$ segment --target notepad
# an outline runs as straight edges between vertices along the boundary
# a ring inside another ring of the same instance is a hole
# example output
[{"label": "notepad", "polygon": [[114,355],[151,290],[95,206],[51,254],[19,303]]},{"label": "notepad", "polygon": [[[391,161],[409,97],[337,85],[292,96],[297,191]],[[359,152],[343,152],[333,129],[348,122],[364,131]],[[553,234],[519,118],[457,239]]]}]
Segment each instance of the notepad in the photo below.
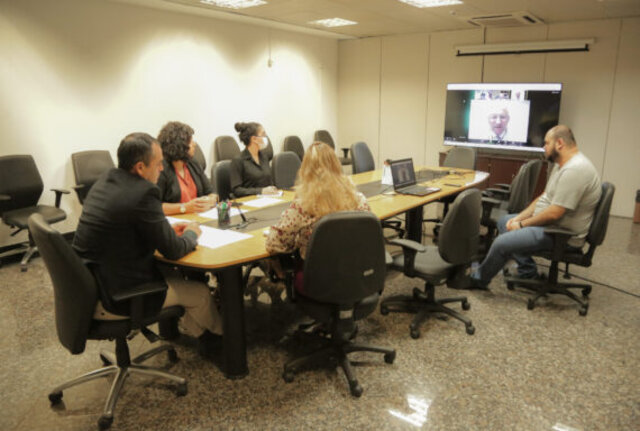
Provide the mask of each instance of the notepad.
[{"label": "notepad", "polygon": [[278,204],[283,202],[283,200],[270,197],[263,197],[249,201],[244,202],[244,205],[259,208],[271,205]]},{"label": "notepad", "polygon": [[230,230],[223,230],[205,226],[200,226],[202,233],[198,240],[198,245],[201,246],[213,249],[244,240],[252,237],[251,235]]}]

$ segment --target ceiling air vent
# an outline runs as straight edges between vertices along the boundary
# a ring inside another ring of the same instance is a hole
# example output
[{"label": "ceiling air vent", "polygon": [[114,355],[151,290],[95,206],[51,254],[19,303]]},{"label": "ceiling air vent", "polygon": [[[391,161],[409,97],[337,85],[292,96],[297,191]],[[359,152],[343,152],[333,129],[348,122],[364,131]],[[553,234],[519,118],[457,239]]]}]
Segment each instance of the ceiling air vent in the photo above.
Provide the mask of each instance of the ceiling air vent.
[{"label": "ceiling air vent", "polygon": [[503,27],[524,26],[535,25],[544,23],[541,19],[530,13],[525,11],[517,12],[495,14],[491,14],[479,16],[467,17],[466,21],[473,25],[483,27]]}]

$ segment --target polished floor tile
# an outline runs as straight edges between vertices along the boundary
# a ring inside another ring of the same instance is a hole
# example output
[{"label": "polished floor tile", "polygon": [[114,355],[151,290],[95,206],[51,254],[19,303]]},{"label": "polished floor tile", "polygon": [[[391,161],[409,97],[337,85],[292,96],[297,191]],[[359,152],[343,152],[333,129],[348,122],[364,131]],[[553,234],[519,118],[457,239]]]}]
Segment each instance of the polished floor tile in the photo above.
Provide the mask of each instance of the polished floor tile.
[{"label": "polished floor tile", "polygon": [[[374,429],[411,430],[640,430],[640,227],[627,219],[612,218],[605,243],[596,250],[592,268],[570,268],[572,273],[609,286],[594,285],[588,316],[582,318],[573,302],[557,297],[548,298],[532,311],[526,309],[527,293],[506,290],[500,275],[492,283],[490,292],[455,291],[445,288],[436,289],[439,297],[467,295],[472,308],[464,313],[472,319],[477,333],[469,337],[460,321],[431,319],[423,325],[421,339],[409,338],[410,315],[395,313],[383,317],[378,311],[359,324],[358,341],[397,349],[397,360],[391,365],[384,363],[381,355],[354,353],[357,374],[365,392],[360,399],[351,398],[343,374],[333,369],[315,369],[299,374],[292,384],[281,379],[282,366],[301,346],[283,335],[302,315],[289,305],[269,307],[267,297],[247,309],[249,376],[238,381],[226,380],[215,365],[200,358],[190,346],[177,345],[181,360],[169,369],[189,380],[189,394],[177,398],[169,385],[157,380],[135,376],[129,378],[115,412],[114,430],[299,430]],[[99,350],[111,347],[109,342],[89,342],[84,354],[73,356],[59,345],[55,331],[52,288],[42,261],[36,258],[27,273],[21,273],[17,264],[9,263],[0,268],[0,379],[2,383],[0,426],[1,430],[94,430],[110,384],[106,378],[64,391],[64,407],[51,409],[46,395],[56,384],[100,366]],[[407,293],[420,282],[398,274],[390,274],[384,295]],[[132,355],[150,347],[142,336],[131,341]],[[155,365],[165,364],[165,356],[152,359]]]}]

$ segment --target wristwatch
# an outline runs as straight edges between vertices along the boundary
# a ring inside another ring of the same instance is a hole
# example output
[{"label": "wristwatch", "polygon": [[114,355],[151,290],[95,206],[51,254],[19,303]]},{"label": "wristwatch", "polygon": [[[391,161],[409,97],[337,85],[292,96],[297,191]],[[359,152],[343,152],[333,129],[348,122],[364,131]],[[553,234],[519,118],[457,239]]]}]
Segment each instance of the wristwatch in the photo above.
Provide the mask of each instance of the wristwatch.
[{"label": "wristwatch", "polygon": [[186,208],[184,204],[182,202],[180,205],[180,213],[183,214],[186,212]]}]

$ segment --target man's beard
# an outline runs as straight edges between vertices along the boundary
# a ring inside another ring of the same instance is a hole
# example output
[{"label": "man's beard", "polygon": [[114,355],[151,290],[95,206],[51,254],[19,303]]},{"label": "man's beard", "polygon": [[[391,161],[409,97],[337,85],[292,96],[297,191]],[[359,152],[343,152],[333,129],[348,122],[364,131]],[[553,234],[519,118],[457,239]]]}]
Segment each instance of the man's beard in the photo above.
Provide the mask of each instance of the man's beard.
[{"label": "man's beard", "polygon": [[547,160],[553,163],[555,163],[559,155],[556,149],[554,147],[551,151],[551,153],[547,156]]}]

